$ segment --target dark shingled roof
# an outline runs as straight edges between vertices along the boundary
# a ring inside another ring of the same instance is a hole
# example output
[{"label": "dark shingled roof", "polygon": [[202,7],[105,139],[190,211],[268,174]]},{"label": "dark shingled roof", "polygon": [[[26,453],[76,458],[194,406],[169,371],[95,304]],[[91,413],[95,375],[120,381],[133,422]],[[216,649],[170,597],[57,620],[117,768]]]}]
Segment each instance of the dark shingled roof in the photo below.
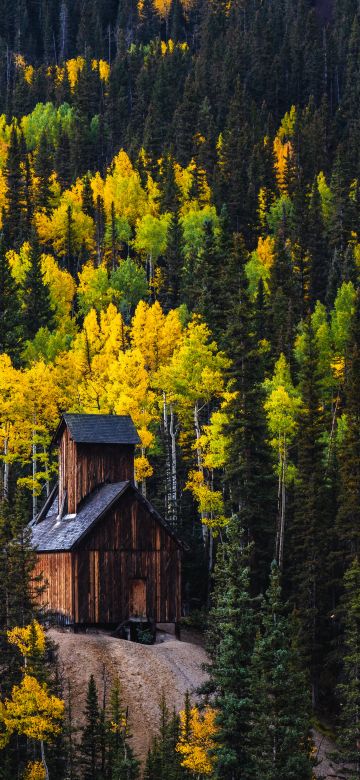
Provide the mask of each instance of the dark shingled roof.
[{"label": "dark shingled roof", "polygon": [[75,516],[65,515],[58,520],[58,502],[52,503],[45,518],[31,527],[32,535],[32,545],[38,552],[61,551],[71,550],[122,494],[130,484],[129,482],[121,482],[103,486],[88,497]]},{"label": "dark shingled roof", "polygon": [[170,527],[155,509],[132,483],[128,481],[103,485],[88,496],[80,506],[76,515],[65,515],[59,520],[58,515],[58,495],[55,488],[45,505],[35,520],[29,524],[32,546],[39,552],[71,551],[102,517],[106,514],[128,489],[132,490],[136,493],[138,500],[145,504],[148,510],[175,540],[178,546],[185,549],[186,545],[179,539]]},{"label": "dark shingled roof", "polygon": [[97,414],[64,414],[56,435],[54,440],[57,441],[65,422],[70,432],[71,438],[78,443],[109,444],[130,444],[135,445],[139,443],[140,439],[130,416],[109,415]]}]

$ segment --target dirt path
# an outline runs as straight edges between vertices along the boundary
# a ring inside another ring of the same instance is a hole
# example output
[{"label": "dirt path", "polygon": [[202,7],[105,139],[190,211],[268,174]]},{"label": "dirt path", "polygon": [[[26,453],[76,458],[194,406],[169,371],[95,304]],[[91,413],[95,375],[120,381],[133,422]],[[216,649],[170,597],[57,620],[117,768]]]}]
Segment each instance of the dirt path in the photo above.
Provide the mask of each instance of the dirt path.
[{"label": "dirt path", "polygon": [[113,679],[118,677],[120,681],[123,701],[129,708],[134,750],[139,757],[144,758],[152,737],[156,732],[159,719],[159,702],[163,690],[169,707],[178,711],[183,707],[184,697],[187,690],[195,697],[196,689],[206,677],[201,666],[206,660],[206,654],[201,646],[168,638],[163,643],[150,646],[141,645],[114,638],[104,633],[94,634],[73,634],[69,632],[52,629],[49,633],[50,637],[58,646],[60,666],[65,680],[70,680],[72,686],[74,717],[76,723],[81,723],[85,700],[87,685],[90,674],[94,674],[97,683],[100,696],[102,695],[104,674],[105,670],[109,688]]}]

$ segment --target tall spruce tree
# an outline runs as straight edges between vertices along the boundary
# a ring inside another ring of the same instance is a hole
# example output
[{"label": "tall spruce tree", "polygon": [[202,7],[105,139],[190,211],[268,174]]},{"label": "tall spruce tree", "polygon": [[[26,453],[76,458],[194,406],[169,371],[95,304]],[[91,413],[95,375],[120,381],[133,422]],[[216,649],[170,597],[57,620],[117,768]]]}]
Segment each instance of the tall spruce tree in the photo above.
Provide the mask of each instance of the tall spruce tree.
[{"label": "tall spruce tree", "polygon": [[300,387],[303,405],[299,417],[299,433],[297,439],[297,459],[298,477],[295,484],[295,508],[293,520],[289,528],[289,544],[286,564],[292,588],[292,597],[299,615],[301,630],[301,645],[304,660],[310,674],[314,707],[319,703],[319,681],[324,668],[324,659],[327,653],[332,621],[326,617],[331,611],[331,593],[332,575],[329,554],[334,550],[335,542],[329,490],[326,483],[326,463],[323,434],[325,423],[320,393],[318,367],[319,357],[311,322],[306,321],[303,332],[303,361],[300,371]]},{"label": "tall spruce tree", "polygon": [[269,449],[266,441],[267,435],[263,404],[263,362],[256,337],[256,321],[249,297],[245,266],[248,256],[242,237],[235,234],[223,282],[224,295],[223,299],[225,331],[223,338],[223,344],[232,360],[229,372],[230,388],[235,394],[228,406],[229,423],[227,429],[229,441],[225,471],[225,484],[229,498],[230,511],[239,514],[241,524],[250,539],[254,541],[252,561],[253,582],[255,589],[263,588],[266,577],[266,566],[271,563],[275,516],[274,489]]},{"label": "tall spruce tree", "polygon": [[342,607],[344,634],[344,649],[342,663],[342,671],[338,691],[340,702],[339,733],[339,743],[343,751],[341,759],[349,765],[344,771],[349,780],[358,780],[360,776],[360,638],[360,567],[359,558],[355,557],[344,576],[344,593]]},{"label": "tall spruce tree", "polygon": [[360,550],[360,395],[359,391],[360,383],[360,290],[357,290],[355,302],[355,307],[346,358],[345,395],[346,428],[339,450],[340,487],[339,506],[337,517],[337,531],[339,545],[344,559],[351,560]]},{"label": "tall spruce tree", "polygon": [[249,737],[249,757],[251,764],[250,774],[244,776],[269,780],[311,780],[312,776],[310,729],[310,693],[305,676],[301,670],[298,650],[296,644],[296,626],[293,620],[286,615],[286,608],[282,602],[279,570],[274,562],[272,566],[270,582],[262,610],[260,628],[257,634],[251,664],[251,725]]},{"label": "tall spruce tree", "polygon": [[226,530],[226,539],[219,545],[215,573],[215,584],[212,608],[210,612],[208,646],[211,662],[209,668],[210,682],[207,689],[213,692],[213,700],[218,712],[217,721],[218,726],[215,777],[224,780],[242,780],[249,777],[249,735],[251,720],[250,679],[250,663],[253,647],[255,627],[254,618],[254,608],[250,594],[250,573],[249,564],[251,551],[245,540],[238,516],[234,515]]},{"label": "tall spruce tree", "polygon": [[40,250],[36,235],[33,232],[30,256],[30,265],[25,277],[24,286],[24,304],[22,312],[23,320],[24,338],[29,340],[33,339],[40,328],[46,328],[51,331],[53,323],[53,316],[48,285],[45,283],[41,268],[41,259]]},{"label": "tall spruce tree", "polygon": [[18,288],[12,275],[6,253],[3,237],[0,240],[0,353],[7,353],[16,362],[19,356],[21,350],[22,340],[22,325],[19,300],[18,295]]},{"label": "tall spruce tree", "polygon": [[102,780],[101,775],[101,746],[103,738],[103,726],[98,699],[98,694],[94,676],[91,675],[88,685],[85,708],[84,712],[85,718],[85,724],[82,732],[80,748],[80,766],[83,780]]}]

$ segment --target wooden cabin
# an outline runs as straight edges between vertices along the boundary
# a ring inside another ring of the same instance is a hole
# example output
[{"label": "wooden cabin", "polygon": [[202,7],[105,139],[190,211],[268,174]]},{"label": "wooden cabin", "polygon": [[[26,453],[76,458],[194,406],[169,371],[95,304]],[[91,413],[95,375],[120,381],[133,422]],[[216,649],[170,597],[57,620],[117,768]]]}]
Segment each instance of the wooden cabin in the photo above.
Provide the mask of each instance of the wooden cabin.
[{"label": "wooden cabin", "polygon": [[31,525],[33,545],[37,552],[36,575],[42,575],[46,586],[39,599],[42,607],[62,624],[117,626],[132,618],[142,618],[153,624],[177,622],[180,618],[181,600],[181,544],[169,526],[134,485],[134,450],[140,440],[130,417],[109,415],[64,414],[54,440],[59,450],[59,481],[43,508]]}]

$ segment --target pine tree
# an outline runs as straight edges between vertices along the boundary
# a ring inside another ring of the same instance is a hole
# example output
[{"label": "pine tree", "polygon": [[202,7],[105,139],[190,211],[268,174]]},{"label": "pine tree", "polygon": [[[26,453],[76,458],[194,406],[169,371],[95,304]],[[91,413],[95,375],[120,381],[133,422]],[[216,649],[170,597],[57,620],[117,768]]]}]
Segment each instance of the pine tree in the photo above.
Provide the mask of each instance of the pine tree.
[{"label": "pine tree", "polygon": [[18,289],[12,275],[7,257],[3,237],[0,241],[0,353],[6,353],[15,361],[18,359],[22,343],[22,326],[19,301],[18,298]]},{"label": "pine tree", "polygon": [[207,688],[213,692],[213,700],[218,713],[217,721],[218,729],[215,777],[224,780],[236,780],[248,777],[249,765],[248,742],[251,719],[250,680],[250,661],[253,649],[254,633],[254,613],[252,600],[249,593],[250,583],[249,561],[251,552],[245,541],[238,517],[233,516],[226,530],[226,538],[218,549],[215,573],[215,586],[212,607],[209,618],[208,648],[211,661],[209,668],[210,682]]},{"label": "pine tree", "polygon": [[106,777],[110,780],[136,780],[139,776],[139,762],[135,757],[132,749],[129,743],[130,736],[128,724],[128,710],[123,708],[121,703],[119,682],[115,681],[110,694],[109,720],[106,725],[107,729],[107,744]]},{"label": "pine tree", "polygon": [[153,740],[148,753],[145,769],[144,780],[186,780],[188,774],[181,766],[181,759],[176,750],[176,746],[179,738],[179,719],[175,712],[171,715],[166,703],[165,695],[162,694],[160,705],[160,720],[158,732]]},{"label": "pine tree", "polygon": [[35,159],[34,169],[37,180],[37,187],[36,198],[37,208],[43,210],[48,213],[51,208],[51,201],[52,197],[51,186],[51,182],[50,178],[53,170],[53,160],[47,136],[44,131],[41,135]]},{"label": "pine tree", "polygon": [[344,593],[342,605],[344,632],[344,646],[342,670],[338,691],[340,702],[339,735],[339,743],[343,751],[340,759],[349,765],[346,770],[346,776],[351,780],[358,780],[360,776],[360,644],[359,640],[360,634],[360,569],[359,558],[355,556],[344,576]]},{"label": "pine tree", "polygon": [[346,359],[345,391],[346,431],[339,450],[340,488],[339,507],[337,518],[337,530],[340,548],[345,559],[350,560],[360,551],[360,396],[359,392],[360,380],[360,291],[358,290],[356,296],[354,313]]},{"label": "pine tree", "polygon": [[53,323],[53,313],[51,305],[48,285],[44,281],[41,266],[41,259],[40,250],[36,236],[33,234],[30,256],[30,266],[26,274],[24,285],[24,304],[22,312],[24,333],[24,338],[28,340],[32,340],[40,328],[46,328],[51,331]]},{"label": "pine tree", "polygon": [[304,330],[303,364],[300,371],[300,387],[303,405],[299,417],[299,432],[297,442],[297,458],[298,478],[295,485],[295,508],[294,517],[289,529],[289,540],[287,560],[293,597],[298,612],[301,629],[301,648],[311,680],[314,707],[318,704],[319,696],[318,686],[322,673],[330,639],[331,621],[325,617],[331,612],[331,579],[330,555],[334,547],[334,528],[331,523],[331,509],[329,492],[327,488],[325,471],[326,465],[323,437],[325,422],[323,415],[319,385],[318,364],[319,358],[311,322],[306,322]]},{"label": "pine tree", "polygon": [[248,294],[248,286],[245,270],[245,265],[248,257],[242,237],[235,235],[223,281],[223,316],[225,327],[223,345],[233,360],[229,371],[230,389],[237,394],[228,404],[229,423],[227,427],[229,442],[225,472],[225,484],[229,498],[230,511],[239,514],[242,527],[254,543],[252,566],[254,585],[257,590],[264,582],[266,567],[271,562],[275,516],[274,489],[269,450],[266,443],[267,433],[263,405],[263,363],[255,334],[256,324]]},{"label": "pine tree", "polygon": [[267,780],[312,780],[312,769],[310,757],[310,697],[305,676],[300,670],[298,651],[296,645],[296,625],[286,614],[286,608],[282,602],[279,569],[273,563],[269,587],[262,611],[261,625],[256,637],[251,666],[251,727],[249,737],[249,756],[251,763],[251,777]]},{"label": "pine tree", "polygon": [[100,750],[102,738],[101,715],[98,700],[98,695],[95,680],[92,674],[89,680],[84,713],[85,717],[85,725],[82,731],[80,750],[80,766],[83,780],[101,780],[100,768],[101,766],[101,750]]},{"label": "pine tree", "polygon": [[19,138],[17,129],[13,126],[11,130],[7,159],[5,169],[5,174],[7,186],[7,205],[3,220],[4,230],[6,238],[6,248],[18,249],[26,236],[26,210],[25,179],[21,145]]}]

